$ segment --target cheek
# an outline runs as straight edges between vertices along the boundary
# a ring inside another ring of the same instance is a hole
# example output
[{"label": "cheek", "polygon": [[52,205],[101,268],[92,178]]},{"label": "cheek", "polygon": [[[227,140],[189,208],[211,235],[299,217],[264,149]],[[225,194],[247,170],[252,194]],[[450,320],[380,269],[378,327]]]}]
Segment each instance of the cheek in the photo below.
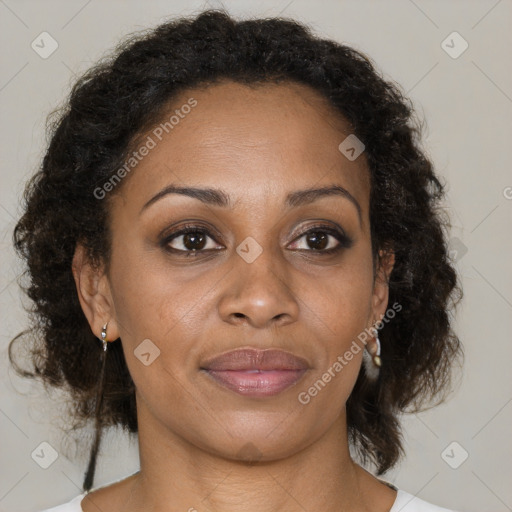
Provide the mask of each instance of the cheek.
[{"label": "cheek", "polygon": [[373,274],[370,259],[359,253],[359,257],[347,258],[346,264],[335,272],[315,282],[316,286],[310,287],[305,301],[314,306],[314,313],[320,319],[317,343],[321,344],[316,350],[318,364],[310,378],[298,391],[297,395],[299,402],[315,411],[330,411],[325,415],[324,422],[332,421],[336,415],[341,413],[357,379],[360,369],[363,352],[362,344],[359,337],[369,325],[371,311]]},{"label": "cheek", "polygon": [[169,268],[164,266],[162,258],[158,254],[159,249],[145,250],[142,246],[142,236],[136,234],[136,230],[130,231],[117,228],[116,232],[125,232],[125,236],[114,241],[112,249],[110,278],[117,319],[121,322],[120,329],[125,331],[123,340],[132,342],[159,334],[159,327],[170,329],[174,318],[183,315],[187,299],[183,294],[179,279],[175,272]]},{"label": "cheek", "polygon": [[345,339],[349,336],[356,335],[362,330],[367,327],[368,317],[371,311],[373,278],[371,260],[359,251],[350,258],[346,259],[342,265],[328,273],[316,276],[313,283],[309,282],[308,288],[304,282],[304,289],[308,291],[305,300],[315,311],[329,329],[332,335]]},{"label": "cheek", "polygon": [[326,428],[342,413],[359,374],[363,352],[362,344],[358,337],[368,326],[368,320],[371,310],[371,293],[372,275],[362,276],[360,265],[357,271],[353,270],[336,274],[329,279],[316,281],[317,286],[311,288],[304,301],[314,306],[314,318],[308,321],[310,328],[315,321],[318,327],[318,338],[314,342],[318,344],[315,350],[317,358],[317,364],[309,379],[296,390],[296,396],[299,403],[304,407],[303,412],[317,418],[316,428],[321,429]]},{"label": "cheek", "polygon": [[[129,244],[118,245],[112,255],[111,276],[112,290],[122,343],[129,369],[135,382],[140,379],[144,387],[148,384],[144,382],[157,370],[160,374],[163,370],[160,366],[171,369],[173,374],[181,374],[196,355],[195,341],[204,337],[206,319],[211,316],[212,306],[208,289],[215,293],[215,286],[219,279],[219,272],[207,272],[201,276],[185,268],[171,268],[162,257],[153,252],[146,253],[130,250]],[[148,372],[134,354],[144,340],[149,340],[156,347],[155,352],[159,354],[152,372]],[[150,385],[162,383],[163,374]]]}]

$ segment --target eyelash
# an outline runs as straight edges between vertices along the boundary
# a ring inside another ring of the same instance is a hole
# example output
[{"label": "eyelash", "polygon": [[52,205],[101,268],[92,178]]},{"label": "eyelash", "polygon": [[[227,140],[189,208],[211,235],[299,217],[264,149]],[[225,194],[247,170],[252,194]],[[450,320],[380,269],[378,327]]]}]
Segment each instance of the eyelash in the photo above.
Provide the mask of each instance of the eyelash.
[{"label": "eyelash", "polygon": [[[333,248],[324,250],[304,249],[297,249],[300,251],[311,252],[317,255],[321,255],[325,256],[335,254],[339,252],[343,249],[347,249],[353,246],[353,240],[343,232],[326,225],[320,224],[311,226],[306,230],[297,236],[294,241],[299,240],[306,235],[310,233],[326,233],[332,236],[339,242],[337,246]],[[200,226],[187,224],[180,229],[171,233],[162,240],[161,245],[165,250],[174,254],[182,255],[186,257],[195,256],[199,254],[219,249],[182,250],[169,247],[170,242],[179,237],[191,233],[202,234],[216,241],[208,229]]]}]

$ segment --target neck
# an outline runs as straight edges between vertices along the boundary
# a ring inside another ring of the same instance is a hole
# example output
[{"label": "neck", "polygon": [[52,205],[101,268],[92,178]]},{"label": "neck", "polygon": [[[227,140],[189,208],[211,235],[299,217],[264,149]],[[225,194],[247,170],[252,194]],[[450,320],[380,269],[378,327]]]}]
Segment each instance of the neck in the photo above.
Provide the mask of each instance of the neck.
[{"label": "neck", "polygon": [[[348,448],[345,416],[341,415],[324,435],[297,453],[275,460],[258,460],[257,455],[252,462],[234,460],[211,452],[192,444],[147,416],[139,424],[139,448],[141,469],[133,478],[133,484],[128,491],[129,496],[123,508],[128,512],[138,510],[157,512],[180,510],[192,512],[262,512],[303,512],[307,510],[321,510],[325,512],[388,511],[397,495],[352,461]],[[247,445],[245,452],[250,453],[250,445]],[[138,413],[145,415],[144,409]]]}]

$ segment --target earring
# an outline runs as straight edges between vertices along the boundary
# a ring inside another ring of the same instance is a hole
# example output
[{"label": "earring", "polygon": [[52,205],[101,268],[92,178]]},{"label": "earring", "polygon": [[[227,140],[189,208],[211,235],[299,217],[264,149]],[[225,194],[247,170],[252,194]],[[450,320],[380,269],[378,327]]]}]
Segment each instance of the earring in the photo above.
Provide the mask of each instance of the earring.
[{"label": "earring", "polygon": [[101,339],[103,346],[101,353],[100,372],[99,370],[98,383],[96,392],[95,409],[95,432],[90,454],[88,466],[84,477],[83,488],[84,492],[89,492],[93,485],[96,466],[96,462],[103,432],[101,411],[103,402],[103,394],[105,386],[105,382],[107,351],[108,340],[107,339],[107,330],[108,322],[102,327],[101,334]]},{"label": "earring", "polygon": [[380,369],[382,365],[381,356],[381,344],[378,335],[378,331],[375,327],[373,328],[375,340],[371,347],[367,342],[365,349],[363,353],[363,361],[365,372],[367,376],[370,381],[374,381],[378,378]]},{"label": "earring", "polygon": [[102,327],[101,335],[101,339],[103,344],[103,350],[106,351],[107,349],[108,340],[106,339],[108,322]]}]

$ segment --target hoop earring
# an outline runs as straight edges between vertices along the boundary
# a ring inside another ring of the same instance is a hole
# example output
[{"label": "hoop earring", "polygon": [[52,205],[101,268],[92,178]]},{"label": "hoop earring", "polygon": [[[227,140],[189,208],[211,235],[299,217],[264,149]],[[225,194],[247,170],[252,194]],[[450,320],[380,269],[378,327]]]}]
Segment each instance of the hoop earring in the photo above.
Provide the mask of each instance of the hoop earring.
[{"label": "hoop earring", "polygon": [[376,381],[379,375],[382,364],[381,355],[381,344],[378,335],[378,330],[373,326],[375,340],[373,346],[370,348],[368,342],[363,353],[363,363],[366,374],[369,380],[373,382]]},{"label": "hoop earring", "polygon": [[101,440],[103,428],[102,430],[101,410],[103,402],[103,395],[105,384],[105,372],[107,353],[108,340],[107,339],[107,331],[108,321],[102,328],[101,335],[102,347],[103,349],[100,356],[101,360],[98,386],[96,394],[95,407],[95,432],[93,444],[92,443],[88,466],[85,475],[83,485],[83,489],[87,494],[93,485],[97,457]]}]

